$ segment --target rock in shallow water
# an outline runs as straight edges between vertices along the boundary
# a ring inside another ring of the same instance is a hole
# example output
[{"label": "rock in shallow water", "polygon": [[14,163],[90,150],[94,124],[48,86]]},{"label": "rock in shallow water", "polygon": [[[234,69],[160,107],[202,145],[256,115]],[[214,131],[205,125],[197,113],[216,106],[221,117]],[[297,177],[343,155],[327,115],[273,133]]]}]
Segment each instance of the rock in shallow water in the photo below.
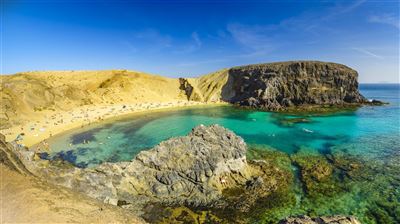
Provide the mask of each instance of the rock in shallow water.
[{"label": "rock in shallow water", "polygon": [[[156,204],[176,206],[183,205],[193,208],[205,207],[211,209],[220,217],[232,221],[240,218],[244,220],[248,217],[256,217],[272,207],[270,205],[276,202],[276,195],[287,192],[293,180],[293,174],[288,170],[284,168],[290,165],[290,158],[286,155],[275,157],[271,153],[261,152],[252,161],[246,162],[246,146],[243,139],[226,129],[217,125],[207,126],[199,126],[195,128],[186,136],[169,139],[150,150],[142,152],[130,162],[105,163],[91,169],[83,169],[75,167],[68,163],[61,161],[28,160],[24,157],[20,157],[26,167],[36,175],[46,179],[51,182],[68,187],[109,204],[117,205],[129,208],[140,213],[144,211],[143,207],[150,204]],[[330,169],[321,169],[313,163],[313,166],[301,166],[305,176],[319,183],[325,184],[327,176],[331,173]],[[322,160],[312,160],[319,164]],[[312,223],[318,223],[315,218]],[[26,152],[20,149],[19,153]],[[295,159],[300,164],[301,160]],[[282,162],[287,165],[282,167]],[[325,223],[336,223],[334,222],[321,222]],[[324,220],[322,216],[319,220]]]},{"label": "rock in shallow water", "polygon": [[289,217],[285,219],[280,221],[279,224],[361,224],[355,217],[349,216],[324,216],[315,218],[311,218],[307,216],[301,216],[297,217]]},{"label": "rock in shallow water", "polygon": [[200,125],[192,130],[187,136],[172,138],[157,145],[153,149],[140,152],[131,162],[104,163],[94,168],[79,169],[63,161],[50,161],[49,165],[42,161],[26,161],[28,167],[32,168],[35,174],[57,184],[69,187],[105,202],[116,205],[123,201],[125,205],[152,202],[158,202],[166,204],[183,204],[193,206],[205,206],[211,204],[220,198],[224,189],[235,186],[240,183],[244,183],[250,178],[249,169],[246,159],[246,145],[243,139],[232,132],[218,125],[206,126]]}]

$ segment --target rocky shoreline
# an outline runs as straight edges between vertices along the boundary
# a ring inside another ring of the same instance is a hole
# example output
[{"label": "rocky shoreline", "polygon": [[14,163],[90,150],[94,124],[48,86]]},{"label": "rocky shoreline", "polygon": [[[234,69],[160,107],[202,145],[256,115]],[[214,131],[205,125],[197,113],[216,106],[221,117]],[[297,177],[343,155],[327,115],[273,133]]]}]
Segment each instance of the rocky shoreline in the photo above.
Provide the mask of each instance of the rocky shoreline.
[{"label": "rocky shoreline", "polygon": [[[2,162],[7,165],[28,175],[33,175],[54,184],[69,188],[109,204],[120,206],[145,217],[149,222],[159,223],[163,218],[159,208],[163,211],[167,211],[164,206],[175,208],[182,206],[196,210],[196,208],[207,208],[211,213],[207,216],[211,222],[223,223],[228,222],[248,222],[250,217],[255,216],[265,208],[261,202],[265,203],[275,194],[283,191],[290,186],[293,179],[293,174],[283,166],[276,164],[276,158],[282,159],[279,153],[266,154],[262,152],[252,151],[253,159],[247,159],[248,149],[243,139],[232,132],[218,125],[198,126],[187,136],[173,138],[163,142],[150,150],[140,152],[131,162],[104,163],[94,168],[77,168],[64,161],[52,161],[40,159],[32,151],[19,147],[13,143],[7,143],[1,138]],[[281,223],[309,223],[305,222],[292,221],[298,219],[287,219]],[[318,172],[314,175],[330,175],[324,171],[315,170],[306,172]],[[355,218],[341,217],[349,222],[340,223],[357,223]],[[338,223],[336,222],[321,222],[317,221],[329,219],[320,218],[314,223]]]}]

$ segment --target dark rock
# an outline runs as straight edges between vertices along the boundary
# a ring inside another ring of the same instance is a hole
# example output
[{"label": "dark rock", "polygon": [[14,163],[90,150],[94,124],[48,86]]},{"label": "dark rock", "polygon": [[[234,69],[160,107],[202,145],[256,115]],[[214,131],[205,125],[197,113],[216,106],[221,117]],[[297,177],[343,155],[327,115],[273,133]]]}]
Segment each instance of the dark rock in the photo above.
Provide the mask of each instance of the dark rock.
[{"label": "dark rock", "polygon": [[290,62],[284,62],[252,65],[236,67],[230,69],[227,85],[224,86],[223,92],[235,93],[229,98],[224,100],[240,105],[269,110],[283,110],[288,107],[308,105],[329,105],[360,104],[368,101],[359,93],[357,79],[358,75],[356,71],[346,66],[340,64],[314,61],[294,61]]},{"label": "dark rock", "polygon": [[279,224],[361,224],[355,217],[351,216],[345,216],[338,215],[334,216],[324,216],[315,218],[311,218],[307,216],[291,217],[289,217],[285,219],[280,221]]},{"label": "dark rock", "polygon": [[377,106],[384,105],[388,104],[388,103],[374,99],[370,100],[365,104],[370,105]]},{"label": "dark rock", "polygon": [[188,81],[187,79],[183,78],[179,78],[180,88],[180,89],[184,91],[185,95],[186,95],[188,100],[189,100],[189,99],[192,94],[194,88],[193,87]]}]

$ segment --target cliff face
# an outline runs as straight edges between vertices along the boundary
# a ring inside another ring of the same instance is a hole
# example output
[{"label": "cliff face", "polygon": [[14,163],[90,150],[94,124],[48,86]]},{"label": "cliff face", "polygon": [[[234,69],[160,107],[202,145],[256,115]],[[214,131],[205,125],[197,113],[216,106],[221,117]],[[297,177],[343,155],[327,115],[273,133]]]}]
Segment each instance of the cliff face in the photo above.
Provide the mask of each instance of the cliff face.
[{"label": "cliff face", "polygon": [[312,61],[288,62],[263,64],[235,67],[229,70],[228,78],[227,82],[222,91],[227,97],[222,97],[223,100],[245,106],[249,106],[269,110],[280,110],[289,107],[307,105],[337,105],[359,103],[366,102],[366,99],[358,92],[357,72],[349,67],[340,64]]}]

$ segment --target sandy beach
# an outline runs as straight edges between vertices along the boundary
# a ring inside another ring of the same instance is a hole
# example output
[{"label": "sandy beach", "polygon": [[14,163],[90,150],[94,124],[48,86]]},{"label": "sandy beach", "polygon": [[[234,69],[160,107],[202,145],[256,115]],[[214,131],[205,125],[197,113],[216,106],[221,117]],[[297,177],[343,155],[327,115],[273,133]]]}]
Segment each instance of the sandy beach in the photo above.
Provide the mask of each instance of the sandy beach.
[{"label": "sandy beach", "polygon": [[66,131],[110,119],[131,114],[153,112],[161,110],[183,108],[194,106],[215,104],[217,103],[208,103],[192,101],[185,101],[181,101],[161,102],[157,103],[155,102],[127,104],[99,105],[82,106],[68,111],[49,111],[41,118],[30,121],[22,125],[17,125],[10,128],[1,130],[0,133],[6,136],[6,141],[13,141],[19,134],[24,133],[23,140],[19,141],[22,144],[28,147],[32,146],[48,138]]}]

